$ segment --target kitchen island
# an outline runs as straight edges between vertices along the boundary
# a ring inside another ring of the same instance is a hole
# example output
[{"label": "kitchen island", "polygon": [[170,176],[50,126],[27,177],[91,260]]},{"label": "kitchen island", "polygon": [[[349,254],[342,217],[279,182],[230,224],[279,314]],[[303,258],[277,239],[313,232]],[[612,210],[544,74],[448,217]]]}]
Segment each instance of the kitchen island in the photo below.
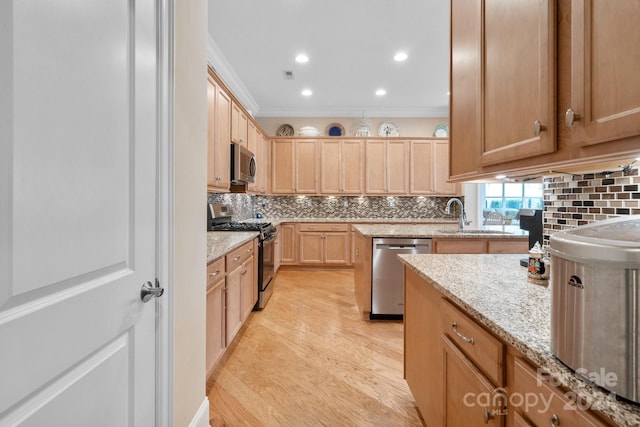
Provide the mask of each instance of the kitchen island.
[{"label": "kitchen island", "polygon": [[[450,399],[456,399],[448,391],[437,387],[448,387],[447,373],[439,370],[426,373],[426,386],[420,362],[425,359],[444,367],[458,353],[479,379],[504,396],[505,407],[483,413],[491,420],[506,416],[507,425],[526,425],[517,422],[551,425],[554,415],[562,426],[577,425],[607,425],[640,426],[640,405],[619,400],[612,394],[579,378],[552,355],[550,348],[550,292],[548,288],[528,283],[526,268],[519,266],[519,255],[399,255],[405,266],[405,376],[427,424],[439,425],[446,420]],[[562,404],[556,412],[543,411],[515,398],[516,393],[519,397],[540,397],[541,402],[547,394]],[[490,360],[482,352],[483,332],[499,349]],[[462,320],[449,328],[450,313],[456,313]],[[577,402],[579,410],[565,410]],[[465,408],[458,402],[457,412],[472,408]],[[473,334],[477,341],[469,343],[470,338]],[[496,367],[497,376],[488,367]]]},{"label": "kitchen island", "polygon": [[[377,223],[373,224],[353,224],[353,230],[355,286],[356,300],[360,314],[366,320],[377,316],[372,314],[372,289],[374,265],[374,241],[378,238],[396,239],[400,238],[421,239],[430,239],[431,253],[462,254],[502,253],[507,254],[521,254],[523,258],[528,250],[528,233],[515,226],[493,226],[480,229],[470,229],[460,230],[457,223],[404,224],[398,223]],[[384,280],[392,287],[396,289],[393,293],[399,295],[395,298],[400,306],[402,302],[402,274],[400,269],[396,279]]]}]

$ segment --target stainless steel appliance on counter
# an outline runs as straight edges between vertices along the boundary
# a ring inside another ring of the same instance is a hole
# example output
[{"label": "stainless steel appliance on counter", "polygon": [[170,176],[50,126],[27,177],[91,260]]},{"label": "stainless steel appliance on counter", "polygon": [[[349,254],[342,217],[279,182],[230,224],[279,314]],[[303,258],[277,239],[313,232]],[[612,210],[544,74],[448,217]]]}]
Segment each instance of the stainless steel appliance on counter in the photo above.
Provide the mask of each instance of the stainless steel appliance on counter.
[{"label": "stainless steel appliance on counter", "polygon": [[602,387],[632,401],[640,403],[640,341],[638,336],[640,329],[640,215],[608,220],[553,234],[550,238],[552,303],[551,308],[551,349],[553,354],[571,369]]},{"label": "stainless steel appliance on counter", "polygon": [[258,301],[254,309],[263,309],[267,303],[273,292],[272,280],[274,275],[274,246],[277,235],[277,228],[270,223],[261,221],[237,222],[231,221],[232,212],[230,206],[226,204],[208,204],[208,231],[258,231],[258,275],[257,279],[258,295]]},{"label": "stainless steel appliance on counter", "polygon": [[404,301],[403,291],[404,285],[404,271],[403,266],[397,258],[397,254],[426,254],[432,252],[432,239],[377,238],[373,238],[372,277],[372,301],[370,319],[403,319]]}]

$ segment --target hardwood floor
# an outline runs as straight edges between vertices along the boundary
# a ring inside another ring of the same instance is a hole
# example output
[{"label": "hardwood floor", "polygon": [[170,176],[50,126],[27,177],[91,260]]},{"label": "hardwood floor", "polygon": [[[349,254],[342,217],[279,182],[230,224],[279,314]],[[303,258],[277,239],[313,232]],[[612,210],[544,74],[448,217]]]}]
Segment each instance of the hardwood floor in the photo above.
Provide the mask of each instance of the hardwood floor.
[{"label": "hardwood floor", "polygon": [[297,271],[287,270],[278,272],[273,296],[263,311],[253,313],[209,380],[207,387],[211,406],[210,417],[213,426],[422,426],[413,399],[403,378],[403,323],[396,321],[365,322],[358,316],[353,289],[353,271]]}]

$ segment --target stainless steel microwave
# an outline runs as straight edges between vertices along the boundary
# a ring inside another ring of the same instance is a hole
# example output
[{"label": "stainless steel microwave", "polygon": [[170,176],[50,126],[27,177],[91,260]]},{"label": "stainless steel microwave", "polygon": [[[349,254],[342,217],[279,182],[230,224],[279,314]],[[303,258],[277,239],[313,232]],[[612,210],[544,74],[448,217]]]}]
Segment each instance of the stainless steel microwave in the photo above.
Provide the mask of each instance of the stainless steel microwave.
[{"label": "stainless steel microwave", "polygon": [[231,184],[242,184],[250,182],[254,182],[257,168],[254,154],[252,153],[242,145],[231,142],[231,165],[230,169],[231,175]]}]

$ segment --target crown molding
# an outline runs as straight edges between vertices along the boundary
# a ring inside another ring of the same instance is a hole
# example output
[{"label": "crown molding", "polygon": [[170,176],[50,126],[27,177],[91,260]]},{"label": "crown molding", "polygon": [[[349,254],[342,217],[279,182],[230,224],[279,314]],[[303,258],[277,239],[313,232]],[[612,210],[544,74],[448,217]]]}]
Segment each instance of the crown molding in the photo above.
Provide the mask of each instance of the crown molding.
[{"label": "crown molding", "polygon": [[363,117],[392,118],[420,117],[433,118],[445,118],[449,116],[449,106],[442,106],[440,107],[427,108],[419,107],[405,107],[380,109],[372,108],[298,108],[294,109],[282,108],[264,108],[260,109],[256,116],[261,117]]},{"label": "crown molding", "polygon": [[212,37],[208,34],[207,51],[207,62],[221,79],[228,88],[232,91],[234,96],[239,100],[247,111],[256,116],[260,110],[260,108],[257,102],[250,93],[224,55]]}]

